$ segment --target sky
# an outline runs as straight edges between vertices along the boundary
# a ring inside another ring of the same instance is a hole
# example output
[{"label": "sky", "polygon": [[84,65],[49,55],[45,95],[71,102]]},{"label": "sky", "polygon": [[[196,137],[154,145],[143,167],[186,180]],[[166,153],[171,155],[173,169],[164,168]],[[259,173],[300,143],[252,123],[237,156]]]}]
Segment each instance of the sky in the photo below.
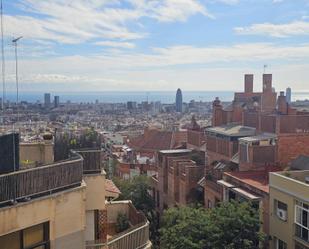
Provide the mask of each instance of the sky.
[{"label": "sky", "polygon": [[266,64],[265,72],[273,74],[274,86],[278,91],[290,86],[293,91],[309,91],[309,0],[3,0],[3,16],[7,90],[13,90],[15,86],[14,48],[11,42],[13,37],[23,36],[18,44],[20,91],[68,91],[75,92],[96,91],[130,91],[175,90],[179,87],[184,91],[230,90],[234,91],[243,89],[243,75],[248,72],[255,75],[255,90],[262,90],[261,78]]}]

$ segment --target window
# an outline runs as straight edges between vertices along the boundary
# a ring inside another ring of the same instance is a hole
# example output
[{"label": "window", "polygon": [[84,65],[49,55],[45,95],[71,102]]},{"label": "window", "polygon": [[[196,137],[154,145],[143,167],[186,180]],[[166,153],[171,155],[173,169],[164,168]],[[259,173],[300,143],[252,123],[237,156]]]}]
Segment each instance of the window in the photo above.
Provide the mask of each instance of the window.
[{"label": "window", "polygon": [[287,208],[288,210],[287,204],[284,203],[278,200],[275,200],[275,211],[276,215],[280,220],[287,221]]},{"label": "window", "polygon": [[279,239],[277,239],[275,240],[276,246],[275,248],[278,249],[287,249],[287,244],[283,241]]},{"label": "window", "polygon": [[309,242],[309,205],[299,201],[297,201],[295,207],[295,222],[296,226],[295,227],[296,231],[295,232],[296,236],[307,242]]},{"label": "window", "polygon": [[49,249],[49,223],[47,222],[34,226],[6,235],[0,237],[0,241],[1,249]]}]

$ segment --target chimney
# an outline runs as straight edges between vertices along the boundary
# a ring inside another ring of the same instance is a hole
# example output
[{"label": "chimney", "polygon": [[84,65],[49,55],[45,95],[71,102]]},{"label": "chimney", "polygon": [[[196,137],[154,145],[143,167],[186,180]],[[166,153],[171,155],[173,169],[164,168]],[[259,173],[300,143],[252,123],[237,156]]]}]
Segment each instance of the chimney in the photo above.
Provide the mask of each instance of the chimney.
[{"label": "chimney", "polygon": [[278,99],[278,112],[281,114],[287,114],[288,112],[288,104],[286,100],[286,97],[283,91],[281,91],[279,96]]},{"label": "chimney", "polygon": [[264,94],[266,92],[271,93],[272,91],[272,74],[263,74],[263,90]]},{"label": "chimney", "polygon": [[216,98],[213,102],[213,111],[212,122],[212,126],[218,126],[222,125],[222,106],[220,101],[218,97],[216,97]]},{"label": "chimney", "polygon": [[253,76],[254,78],[253,74],[245,74],[244,79],[245,82],[244,83],[245,93],[253,93]]}]

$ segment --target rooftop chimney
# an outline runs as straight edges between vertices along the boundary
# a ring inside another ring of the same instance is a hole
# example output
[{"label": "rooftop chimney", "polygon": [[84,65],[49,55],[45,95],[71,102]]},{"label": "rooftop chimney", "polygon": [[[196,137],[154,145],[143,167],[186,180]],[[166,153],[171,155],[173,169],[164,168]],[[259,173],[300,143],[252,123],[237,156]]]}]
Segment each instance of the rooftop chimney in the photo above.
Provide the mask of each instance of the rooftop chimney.
[{"label": "rooftop chimney", "polygon": [[252,93],[253,91],[253,76],[254,78],[253,74],[245,74],[245,79],[244,77],[245,83],[245,87],[244,85],[245,91],[245,93]]},{"label": "rooftop chimney", "polygon": [[287,114],[288,112],[288,104],[286,100],[285,93],[282,91],[281,91],[279,96],[278,97],[278,112],[281,114]]},{"label": "rooftop chimney", "polygon": [[272,90],[272,74],[263,74],[263,92],[270,92],[271,94]]}]

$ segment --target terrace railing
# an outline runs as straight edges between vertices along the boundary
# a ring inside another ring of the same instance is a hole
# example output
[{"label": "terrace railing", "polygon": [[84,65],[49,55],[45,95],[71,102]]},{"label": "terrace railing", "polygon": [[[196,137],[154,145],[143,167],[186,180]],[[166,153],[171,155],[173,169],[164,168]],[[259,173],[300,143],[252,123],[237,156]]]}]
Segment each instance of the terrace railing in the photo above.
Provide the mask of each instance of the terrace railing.
[{"label": "terrace railing", "polygon": [[79,150],[76,150],[76,154],[77,153],[82,156],[84,160],[83,167],[83,173],[86,174],[91,174],[100,173],[102,170],[102,157],[101,159],[102,151],[99,149],[83,149]]},{"label": "terrace railing", "polygon": [[26,200],[36,197],[54,193],[55,192],[78,186],[82,183],[83,169],[83,158],[76,153],[73,153],[70,159],[51,164],[44,166],[23,170],[17,171],[2,175],[0,175],[0,205],[7,203]]},{"label": "terrace railing", "polygon": [[88,241],[86,245],[86,249],[141,249],[146,247],[149,243],[149,223],[147,220],[146,222],[136,225],[125,231],[110,238],[107,242],[95,241],[92,242]]}]

